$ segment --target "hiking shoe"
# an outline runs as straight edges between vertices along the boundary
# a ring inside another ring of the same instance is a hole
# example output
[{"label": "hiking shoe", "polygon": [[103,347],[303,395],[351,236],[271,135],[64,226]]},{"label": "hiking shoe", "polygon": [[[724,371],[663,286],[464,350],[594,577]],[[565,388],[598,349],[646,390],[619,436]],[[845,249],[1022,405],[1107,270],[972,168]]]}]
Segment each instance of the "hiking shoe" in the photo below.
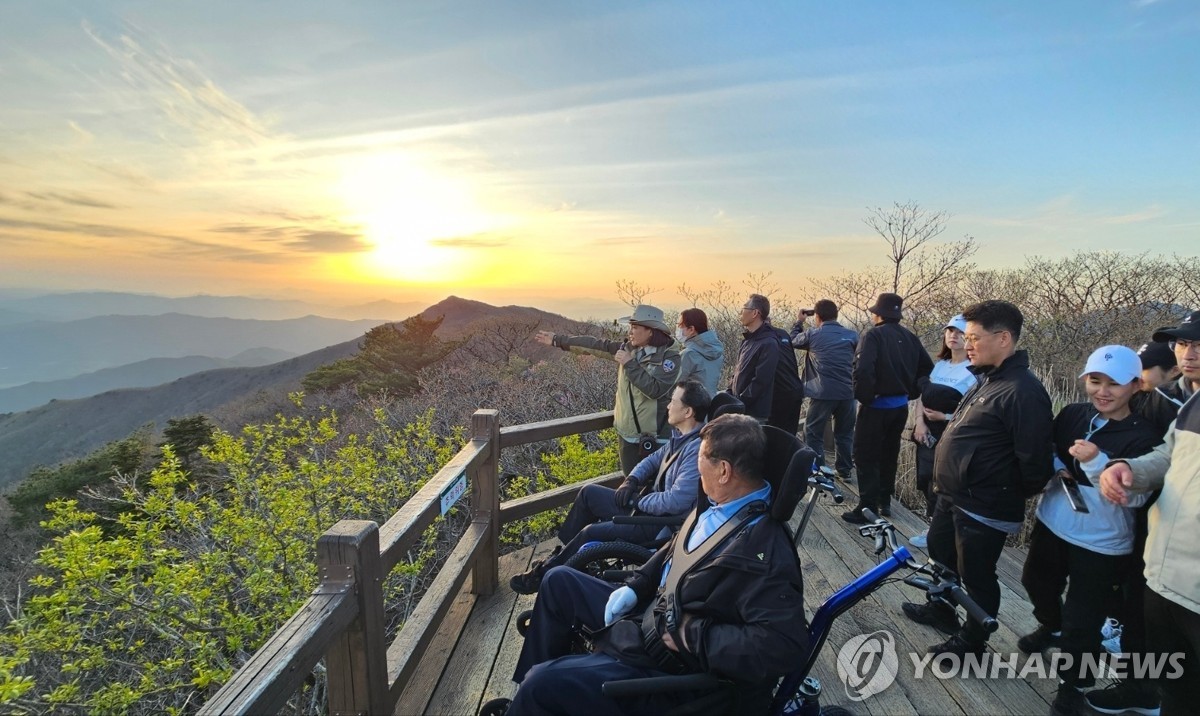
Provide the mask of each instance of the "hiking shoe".
[{"label": "hiking shoe", "polygon": [[1017,642],[1018,649],[1027,654],[1040,653],[1053,646],[1057,646],[1059,638],[1052,630],[1044,625],[1040,625],[1035,631],[1019,638]]},{"label": "hiking shoe", "polygon": [[510,587],[515,593],[526,595],[536,593],[545,574],[551,567],[556,566],[553,562],[554,558],[561,552],[563,546],[559,545],[548,557],[533,563],[528,571],[513,576],[510,580]]},{"label": "hiking shoe", "polygon": [[863,514],[861,508],[856,508],[846,512],[841,515],[842,519],[849,523],[859,525],[864,525],[868,523],[867,519]]},{"label": "hiking shoe", "polygon": [[880,507],[879,513],[881,517],[890,518],[892,515],[890,507]]},{"label": "hiking shoe", "polygon": [[1085,699],[1090,707],[1099,713],[1110,714],[1136,713],[1145,716],[1160,716],[1160,699],[1153,688],[1134,681],[1125,680],[1116,683],[1106,688],[1094,690],[1085,694]]},{"label": "hiking shoe", "polygon": [[928,545],[927,539],[928,535],[928,530],[924,530],[924,531],[909,538],[909,543],[914,546],[920,548],[925,549]]},{"label": "hiking shoe", "polygon": [[959,630],[960,626],[956,612],[953,608],[940,602],[927,602],[922,604],[912,603],[902,603],[902,612],[912,621],[931,626],[945,634],[954,634]]},{"label": "hiking shoe", "polygon": [[1085,696],[1079,689],[1073,686],[1064,683],[1059,685],[1055,698],[1051,705],[1050,716],[1081,716],[1089,713]]},{"label": "hiking shoe", "polygon": [[960,636],[955,634],[944,642],[931,646],[927,649],[927,653],[932,654],[935,658],[944,654],[953,654],[961,657],[970,654],[983,654],[986,650],[986,643],[972,643],[967,641]]}]

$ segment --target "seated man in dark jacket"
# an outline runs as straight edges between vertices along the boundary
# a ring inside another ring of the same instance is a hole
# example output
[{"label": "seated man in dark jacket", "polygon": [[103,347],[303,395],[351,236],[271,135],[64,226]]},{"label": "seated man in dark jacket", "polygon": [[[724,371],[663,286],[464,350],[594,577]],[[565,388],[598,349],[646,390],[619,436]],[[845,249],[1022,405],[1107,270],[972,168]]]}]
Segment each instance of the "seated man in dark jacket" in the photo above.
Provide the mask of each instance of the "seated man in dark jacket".
[{"label": "seated man in dark jacket", "polygon": [[[772,489],[760,476],[766,437],[757,422],[749,416],[727,414],[703,427],[698,462],[707,503],[693,512],[683,530],[632,577],[626,586],[615,585],[563,567],[551,570],[543,580],[513,680],[521,684],[506,714],[648,713],[662,711],[679,701],[679,695],[658,695],[616,700],[601,693],[604,681],[688,673],[710,673],[741,685],[739,707],[748,712],[766,709],[775,680],[797,664],[807,644],[801,568],[787,531],[781,524],[763,515]],[[592,654],[567,656],[575,624],[596,632]]]},{"label": "seated man in dark jacket", "polygon": [[533,564],[527,572],[512,576],[510,587],[519,594],[535,594],[547,570],[564,564],[588,542],[622,540],[637,543],[651,542],[664,528],[660,525],[633,525],[612,523],[613,516],[630,514],[632,507],[647,515],[670,516],[687,514],[694,506],[700,481],[696,458],[699,448],[699,434],[709,411],[712,398],[705,387],[694,379],[677,383],[668,406],[668,421],[673,428],[671,440],[637,464],[621,486],[616,489],[594,484],[585,486],[580,492],[558,533],[562,546],[556,548],[550,556]]}]

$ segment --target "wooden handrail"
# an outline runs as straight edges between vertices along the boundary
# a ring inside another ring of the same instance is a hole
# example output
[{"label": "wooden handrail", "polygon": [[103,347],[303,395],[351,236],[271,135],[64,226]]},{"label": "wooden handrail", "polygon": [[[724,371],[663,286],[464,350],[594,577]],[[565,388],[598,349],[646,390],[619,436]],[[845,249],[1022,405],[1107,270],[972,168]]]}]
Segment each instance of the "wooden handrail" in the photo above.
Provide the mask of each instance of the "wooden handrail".
[{"label": "wooden handrail", "polygon": [[[471,440],[381,527],[366,521],[342,521],[322,535],[317,546],[321,585],[308,600],[199,711],[203,715],[279,712],[323,656],[326,660],[330,713],[391,713],[455,598],[471,575],[471,590],[478,594],[492,593],[498,584],[500,528],[503,524],[571,503],[585,484],[614,484],[622,475],[613,473],[500,504],[499,497],[499,459],[500,449],[613,427],[613,412],[609,411],[501,428],[496,410],[479,410],[472,416]],[[390,646],[383,645],[383,582],[445,508],[442,496],[461,487],[459,480],[465,476],[470,488],[471,522]]]}]

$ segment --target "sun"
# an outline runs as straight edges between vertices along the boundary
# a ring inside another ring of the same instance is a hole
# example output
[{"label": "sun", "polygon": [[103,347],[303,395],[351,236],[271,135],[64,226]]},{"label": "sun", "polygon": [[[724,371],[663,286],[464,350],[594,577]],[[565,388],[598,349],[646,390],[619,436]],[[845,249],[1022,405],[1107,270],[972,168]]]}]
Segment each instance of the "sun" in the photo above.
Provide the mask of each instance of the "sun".
[{"label": "sun", "polygon": [[345,209],[344,220],[361,227],[366,238],[374,247],[361,257],[356,271],[367,277],[416,283],[440,283],[464,276],[475,262],[472,252],[455,246],[453,239],[475,235],[496,227],[497,219],[481,207],[466,179],[448,175],[410,153],[392,151],[348,160],[342,171],[337,193]]}]

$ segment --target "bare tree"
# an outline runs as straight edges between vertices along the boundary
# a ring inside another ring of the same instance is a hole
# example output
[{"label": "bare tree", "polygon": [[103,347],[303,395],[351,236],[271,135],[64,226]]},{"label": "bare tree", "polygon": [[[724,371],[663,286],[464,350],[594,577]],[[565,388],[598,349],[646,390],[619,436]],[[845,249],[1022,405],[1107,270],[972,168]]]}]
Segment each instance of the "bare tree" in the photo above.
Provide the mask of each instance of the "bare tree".
[{"label": "bare tree", "polygon": [[622,279],[616,281],[616,286],[618,297],[624,302],[633,307],[643,304],[646,297],[659,291],[645,284],[640,284],[632,280]]}]

